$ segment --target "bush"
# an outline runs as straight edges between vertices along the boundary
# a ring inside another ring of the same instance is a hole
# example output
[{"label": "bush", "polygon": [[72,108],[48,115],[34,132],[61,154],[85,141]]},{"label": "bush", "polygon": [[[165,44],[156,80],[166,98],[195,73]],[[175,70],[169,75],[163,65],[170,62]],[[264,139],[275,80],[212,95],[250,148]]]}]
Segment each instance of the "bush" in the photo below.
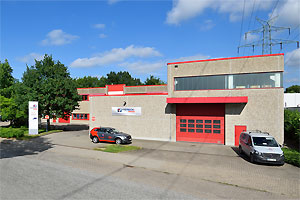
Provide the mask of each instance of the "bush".
[{"label": "bush", "polygon": [[25,128],[14,128],[11,127],[7,128],[0,128],[0,137],[5,138],[16,138],[23,137],[25,133],[28,130]]},{"label": "bush", "polygon": [[283,151],[285,156],[285,162],[296,166],[300,167],[300,153],[298,151],[291,149],[286,148],[282,148]]},{"label": "bush", "polygon": [[299,141],[300,137],[300,112],[296,110],[292,111],[293,110],[284,110],[284,127],[285,137],[289,139],[294,139]]}]

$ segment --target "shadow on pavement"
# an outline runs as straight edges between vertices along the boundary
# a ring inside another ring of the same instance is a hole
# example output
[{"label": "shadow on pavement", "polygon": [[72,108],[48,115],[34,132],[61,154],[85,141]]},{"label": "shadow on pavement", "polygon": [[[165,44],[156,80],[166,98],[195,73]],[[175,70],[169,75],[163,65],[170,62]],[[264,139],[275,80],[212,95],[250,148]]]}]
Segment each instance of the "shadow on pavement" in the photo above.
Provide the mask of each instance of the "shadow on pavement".
[{"label": "shadow on pavement", "polygon": [[50,142],[47,142],[47,139],[42,137],[38,137],[30,140],[17,140],[5,139],[0,142],[0,159],[7,158],[11,158],[21,156],[38,154],[39,153],[49,149],[53,146]]},{"label": "shadow on pavement", "polygon": [[[89,130],[89,125],[77,124],[51,124],[50,127],[51,130],[55,130],[72,131]],[[42,123],[41,126],[41,128],[46,128],[46,123]]]}]

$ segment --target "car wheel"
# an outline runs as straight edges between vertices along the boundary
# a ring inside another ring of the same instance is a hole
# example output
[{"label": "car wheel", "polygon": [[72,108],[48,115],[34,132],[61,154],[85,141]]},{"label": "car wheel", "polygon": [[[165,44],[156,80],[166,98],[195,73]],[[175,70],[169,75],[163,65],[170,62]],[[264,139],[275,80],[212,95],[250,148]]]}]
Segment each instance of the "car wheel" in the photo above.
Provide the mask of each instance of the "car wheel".
[{"label": "car wheel", "polygon": [[250,154],[250,161],[251,163],[255,163],[253,154]]},{"label": "car wheel", "polygon": [[243,153],[242,147],[240,145],[239,147],[239,154],[242,155]]},{"label": "car wheel", "polygon": [[93,144],[94,143],[98,143],[99,141],[98,137],[94,136],[92,139]]},{"label": "car wheel", "polygon": [[118,138],[115,140],[116,144],[121,144],[122,142],[123,141],[119,138]]}]

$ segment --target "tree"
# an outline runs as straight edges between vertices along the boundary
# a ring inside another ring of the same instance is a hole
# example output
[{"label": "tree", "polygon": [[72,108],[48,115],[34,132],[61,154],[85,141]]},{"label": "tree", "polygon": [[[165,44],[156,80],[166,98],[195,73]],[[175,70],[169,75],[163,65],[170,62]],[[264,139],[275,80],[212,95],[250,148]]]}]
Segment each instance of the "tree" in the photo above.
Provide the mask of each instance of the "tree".
[{"label": "tree", "polygon": [[74,79],[77,88],[81,88],[98,87],[103,87],[105,86],[105,82],[104,81],[100,79],[100,81],[97,77],[85,76],[82,78],[78,78]]},{"label": "tree", "polygon": [[13,126],[17,126],[23,123],[24,123],[25,117],[24,119],[25,114],[24,111],[19,109],[16,103],[13,98],[7,98],[3,96],[0,95],[0,114],[3,121],[9,120]]},{"label": "tree", "polygon": [[146,85],[160,85],[167,84],[159,78],[155,77],[152,75],[150,75],[150,77],[146,79],[147,80],[143,83]]},{"label": "tree", "polygon": [[[57,117],[67,118],[71,113],[78,105],[78,103],[81,99],[80,95],[78,95],[76,86],[69,73],[66,66],[58,61],[53,61],[52,56],[48,56],[46,53],[43,60],[39,61],[35,61],[35,65],[30,67],[30,69],[27,65],[27,69],[24,73],[22,79],[22,85],[18,91],[16,96],[20,98],[18,104],[19,102],[22,109],[28,109],[28,101],[39,101],[39,115],[49,115],[50,118]],[[47,120],[47,124],[50,125],[50,120]]]},{"label": "tree", "polygon": [[109,72],[111,73],[107,74],[106,83],[107,85],[116,84],[126,84],[128,86],[133,86],[142,85],[141,81],[137,77],[137,79],[132,77],[129,73],[130,72],[125,71],[123,72],[121,71],[117,73],[113,72]]},{"label": "tree", "polygon": [[4,96],[8,98],[10,98],[12,94],[12,91],[11,87],[14,83],[15,81],[13,76],[12,75],[13,70],[9,64],[7,60],[5,60],[4,64],[3,62],[2,64],[0,60],[0,95]]},{"label": "tree", "polygon": [[300,85],[294,85],[292,86],[291,86],[287,88],[286,87],[285,93],[300,93]]}]

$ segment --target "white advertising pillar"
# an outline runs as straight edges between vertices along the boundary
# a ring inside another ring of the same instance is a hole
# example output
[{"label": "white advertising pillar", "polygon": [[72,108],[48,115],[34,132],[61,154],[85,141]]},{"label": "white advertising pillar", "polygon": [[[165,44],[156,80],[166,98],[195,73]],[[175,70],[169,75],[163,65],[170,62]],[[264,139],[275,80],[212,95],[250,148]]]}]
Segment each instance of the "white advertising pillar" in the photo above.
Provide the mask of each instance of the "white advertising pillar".
[{"label": "white advertising pillar", "polygon": [[29,125],[29,135],[34,135],[38,134],[38,102],[36,101],[29,101],[29,111],[28,115]]}]

